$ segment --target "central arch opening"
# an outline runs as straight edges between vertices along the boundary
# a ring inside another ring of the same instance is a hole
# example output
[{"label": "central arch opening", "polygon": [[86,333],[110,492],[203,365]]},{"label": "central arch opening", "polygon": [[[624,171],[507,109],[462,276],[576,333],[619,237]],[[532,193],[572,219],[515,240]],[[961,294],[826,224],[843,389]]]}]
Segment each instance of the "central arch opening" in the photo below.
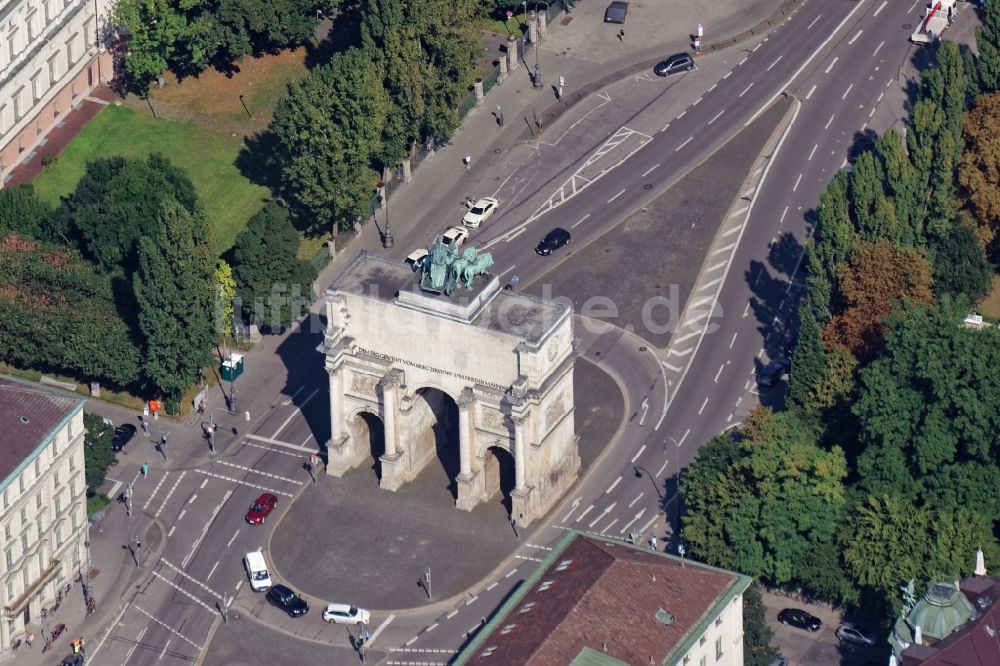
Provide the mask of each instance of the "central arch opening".
[{"label": "central arch opening", "polygon": [[367,442],[371,458],[371,468],[377,480],[381,482],[382,474],[380,457],[385,453],[384,427],[382,419],[374,413],[363,411],[357,414],[351,426],[352,430],[352,437],[357,437],[359,442]]},{"label": "central arch opening", "polygon": [[491,500],[499,494],[501,503],[509,515],[512,509],[511,494],[516,485],[516,479],[515,462],[512,454],[505,449],[498,446],[491,446],[487,450],[484,468],[485,476],[486,494]]},{"label": "central arch opening", "polygon": [[[421,480],[443,485],[450,494],[453,500],[457,500],[457,489],[456,478],[460,471],[460,454],[458,424],[458,406],[452,397],[440,389],[428,387],[419,389],[415,393],[410,419],[413,425],[411,446],[416,460],[430,462],[431,458],[437,457],[440,466],[428,464],[420,474]],[[438,480],[443,471],[443,479]]]}]

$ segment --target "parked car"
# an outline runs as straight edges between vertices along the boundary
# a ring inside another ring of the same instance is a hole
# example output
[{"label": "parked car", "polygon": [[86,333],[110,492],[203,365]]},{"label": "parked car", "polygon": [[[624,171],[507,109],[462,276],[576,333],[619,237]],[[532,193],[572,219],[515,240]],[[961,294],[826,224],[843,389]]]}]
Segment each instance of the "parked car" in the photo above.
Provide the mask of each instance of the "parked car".
[{"label": "parked car", "polygon": [[691,71],[694,67],[694,61],[691,55],[684,53],[679,53],[670,56],[658,64],[654,68],[654,73],[659,76],[667,76],[674,73],[684,71]]},{"label": "parked car", "polygon": [[549,232],[537,245],[535,251],[538,255],[545,256],[551,255],[556,250],[571,242],[571,235],[567,230],[557,227]]},{"label": "parked car", "polygon": [[112,443],[112,449],[116,452],[123,452],[126,446],[137,433],[137,427],[131,424],[124,424],[115,428]]},{"label": "parked car", "polygon": [[273,604],[286,612],[292,617],[299,617],[305,615],[309,609],[308,604],[295,592],[285,585],[279,584],[270,588],[267,593],[267,599]]},{"label": "parked car", "polygon": [[628,2],[614,1],[607,8],[604,17],[604,23],[624,24],[628,8]]},{"label": "parked car", "polygon": [[246,515],[246,523],[259,525],[263,523],[265,519],[273,510],[277,505],[277,497],[270,493],[262,493],[254,502],[251,506]]},{"label": "parked car", "polygon": [[453,245],[457,248],[461,246],[469,237],[469,233],[468,229],[462,226],[454,226],[445,231],[442,237],[442,242],[446,245]]},{"label": "parked car", "polygon": [[463,218],[463,224],[468,227],[473,228],[477,228],[488,219],[495,212],[499,205],[499,201],[491,197],[484,197],[475,202]]},{"label": "parked car", "polygon": [[347,604],[330,603],[323,612],[322,616],[324,621],[340,624],[355,624],[359,623],[366,624],[370,621],[370,611]]},{"label": "parked car", "polygon": [[429,253],[426,249],[418,249],[409,254],[404,261],[414,272],[419,271],[422,267],[425,260]]},{"label": "parked car", "polygon": [[843,622],[838,628],[836,632],[837,638],[843,642],[867,646],[875,646],[875,640],[870,630],[862,626],[847,622]]},{"label": "parked car", "polygon": [[779,611],[778,620],[780,623],[807,630],[813,632],[817,631],[822,627],[822,623],[820,619],[801,609],[791,608]]},{"label": "parked car", "polygon": [[82,666],[85,662],[85,655],[77,653],[79,654],[72,654],[64,658],[59,666]]},{"label": "parked car", "polygon": [[791,360],[786,357],[781,357],[772,361],[758,371],[758,381],[762,386],[769,387],[774,386],[784,378],[789,371],[791,364]]}]

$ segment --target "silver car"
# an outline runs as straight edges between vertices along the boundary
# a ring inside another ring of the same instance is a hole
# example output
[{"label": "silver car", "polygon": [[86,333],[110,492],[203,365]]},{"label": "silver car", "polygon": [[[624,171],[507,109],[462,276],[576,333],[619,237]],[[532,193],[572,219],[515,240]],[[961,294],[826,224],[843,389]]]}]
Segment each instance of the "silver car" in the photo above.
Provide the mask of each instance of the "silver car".
[{"label": "silver car", "polygon": [[875,641],[871,633],[867,628],[851,623],[845,622],[840,625],[836,632],[836,636],[843,642],[867,646],[875,646]]}]

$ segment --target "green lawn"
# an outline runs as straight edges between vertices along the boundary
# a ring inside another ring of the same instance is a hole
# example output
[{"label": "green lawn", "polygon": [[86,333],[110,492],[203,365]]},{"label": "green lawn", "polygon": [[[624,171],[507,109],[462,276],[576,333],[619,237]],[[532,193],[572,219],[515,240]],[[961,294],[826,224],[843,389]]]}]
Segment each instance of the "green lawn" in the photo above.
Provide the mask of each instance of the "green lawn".
[{"label": "green lawn", "polygon": [[216,252],[220,254],[230,247],[250,216],[260,208],[268,195],[268,189],[251,183],[234,165],[241,146],[241,138],[203,129],[191,124],[160,119],[119,106],[110,105],[103,110],[33,182],[41,198],[56,204],[60,197],[72,192],[83,173],[87,161],[100,157],[119,155],[140,156],[155,152],[162,153],[189,175],[206,210],[214,235]]}]

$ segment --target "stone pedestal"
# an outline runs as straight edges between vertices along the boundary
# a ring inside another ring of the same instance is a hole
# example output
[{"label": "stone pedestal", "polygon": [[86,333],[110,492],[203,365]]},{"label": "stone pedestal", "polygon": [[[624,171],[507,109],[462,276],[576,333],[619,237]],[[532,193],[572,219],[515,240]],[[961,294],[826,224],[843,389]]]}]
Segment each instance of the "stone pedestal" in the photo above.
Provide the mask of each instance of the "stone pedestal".
[{"label": "stone pedestal", "polygon": [[401,161],[402,171],[402,179],[404,183],[409,183],[412,179],[412,167],[410,158],[406,158]]},{"label": "stone pedestal", "polygon": [[518,529],[525,528],[531,525],[537,517],[541,517],[540,507],[537,506],[537,495],[532,487],[527,487],[519,490],[515,489],[511,494],[511,518],[517,520]]},{"label": "stone pedestal", "polygon": [[479,481],[478,474],[473,473],[463,474],[456,476],[457,494],[456,507],[462,510],[469,511],[473,510],[483,499]]},{"label": "stone pedestal", "polygon": [[508,71],[508,67],[507,58],[500,58],[499,65],[499,73],[498,84],[502,78],[507,75]]},{"label": "stone pedestal", "polygon": [[538,14],[538,32],[540,38],[544,38],[547,32],[547,15],[543,12]]},{"label": "stone pedestal", "polygon": [[404,473],[403,456],[399,451],[391,455],[387,454],[380,457],[381,471],[380,488],[392,491],[398,490],[407,480]]},{"label": "stone pedestal", "polygon": [[476,101],[476,105],[478,106],[482,104],[484,100],[484,86],[482,80],[478,80],[474,82],[474,90]]},{"label": "stone pedestal", "polygon": [[507,67],[509,71],[513,71],[518,68],[519,64],[518,51],[518,41],[516,37],[512,35],[508,36],[507,49]]},{"label": "stone pedestal", "polygon": [[346,436],[338,440],[331,440],[327,446],[327,458],[326,473],[331,476],[340,477],[350,470],[357,466],[361,462],[353,460],[356,456],[351,455],[351,438]]},{"label": "stone pedestal", "polygon": [[534,10],[529,14],[528,25],[529,30],[528,33],[530,42],[533,48],[537,48],[539,41],[539,30],[538,15]]}]

